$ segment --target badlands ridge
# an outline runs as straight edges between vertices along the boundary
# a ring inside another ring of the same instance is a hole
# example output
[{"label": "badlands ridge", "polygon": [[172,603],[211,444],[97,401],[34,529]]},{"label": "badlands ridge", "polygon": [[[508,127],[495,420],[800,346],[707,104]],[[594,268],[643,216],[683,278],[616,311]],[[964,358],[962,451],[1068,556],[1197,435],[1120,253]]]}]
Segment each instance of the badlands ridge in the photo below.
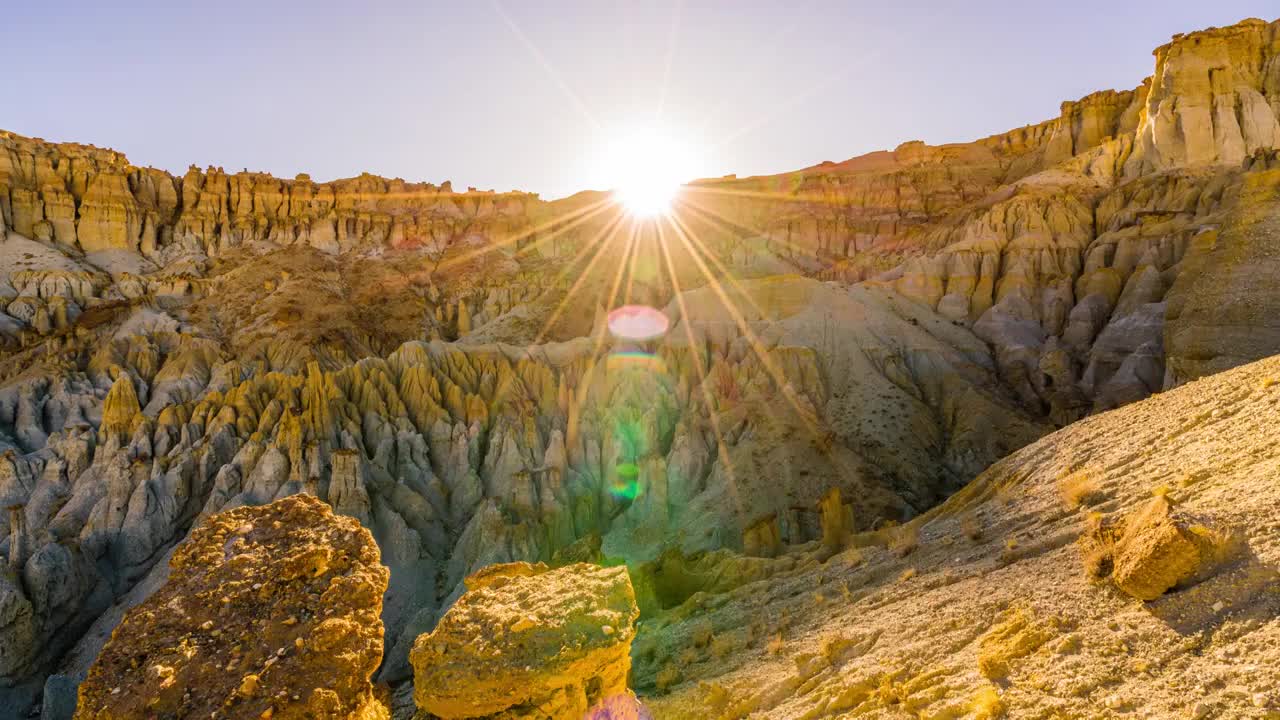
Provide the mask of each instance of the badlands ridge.
[{"label": "badlands ridge", "polygon": [[[1280,22],[1251,21],[1180,35],[1155,51],[1154,74],[1131,91],[1103,91],[1063,104],[1058,118],[966,144],[898,148],[775,176],[696,181],[680,194],[672,222],[639,225],[598,192],[557,200],[368,176],[328,182],[193,167],[181,176],[134,166],[114,150],[0,134],[0,578],[0,707],[12,717],[582,717],[1275,717],[1280,710],[1278,413],[1280,318]],[[609,336],[604,316],[625,303],[662,308],[672,325],[663,339],[637,345]]]}]

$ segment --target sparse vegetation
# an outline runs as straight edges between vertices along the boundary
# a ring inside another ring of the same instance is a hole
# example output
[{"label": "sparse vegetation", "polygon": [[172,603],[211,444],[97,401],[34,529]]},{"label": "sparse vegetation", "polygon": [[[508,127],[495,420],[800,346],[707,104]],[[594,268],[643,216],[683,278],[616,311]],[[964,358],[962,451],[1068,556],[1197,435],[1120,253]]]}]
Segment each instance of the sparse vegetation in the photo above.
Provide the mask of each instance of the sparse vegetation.
[{"label": "sparse vegetation", "polygon": [[700,648],[708,646],[712,640],[714,635],[714,629],[712,623],[708,620],[703,619],[697,622],[693,627],[691,633],[691,640],[694,646]]},{"label": "sparse vegetation", "polygon": [[704,682],[699,685],[703,692],[706,705],[716,712],[722,712],[728,704],[729,700],[729,692],[722,684],[714,682]]},{"label": "sparse vegetation", "polygon": [[718,660],[723,660],[738,647],[732,634],[724,634],[714,638],[711,643],[711,654]]},{"label": "sparse vegetation", "polygon": [[914,522],[894,528],[889,537],[889,550],[896,556],[900,558],[908,556],[919,547],[919,526]]},{"label": "sparse vegetation", "polygon": [[990,685],[985,685],[976,692],[971,702],[970,710],[976,720],[994,720],[1005,717],[1006,707],[996,688]]},{"label": "sparse vegetation", "polygon": [[982,541],[984,534],[984,528],[980,517],[976,513],[972,513],[965,516],[961,521],[961,531],[968,540],[976,544]]},{"label": "sparse vegetation", "polygon": [[771,656],[775,656],[780,655],[785,647],[785,641],[783,640],[782,633],[779,632],[772,637],[766,647],[766,652]]},{"label": "sparse vegetation", "polygon": [[668,692],[670,688],[679,683],[681,676],[681,672],[679,668],[673,664],[667,663],[663,668],[659,670],[655,677],[655,685],[657,690],[660,694],[664,694]]},{"label": "sparse vegetation", "polygon": [[832,634],[823,638],[820,644],[820,652],[829,664],[835,665],[848,647],[853,644],[852,640],[842,634]]},{"label": "sparse vegetation", "polygon": [[1059,482],[1059,492],[1062,499],[1068,508],[1074,510],[1084,506],[1094,505],[1104,500],[1105,496],[1097,480],[1085,471],[1081,470],[1062,478]]}]

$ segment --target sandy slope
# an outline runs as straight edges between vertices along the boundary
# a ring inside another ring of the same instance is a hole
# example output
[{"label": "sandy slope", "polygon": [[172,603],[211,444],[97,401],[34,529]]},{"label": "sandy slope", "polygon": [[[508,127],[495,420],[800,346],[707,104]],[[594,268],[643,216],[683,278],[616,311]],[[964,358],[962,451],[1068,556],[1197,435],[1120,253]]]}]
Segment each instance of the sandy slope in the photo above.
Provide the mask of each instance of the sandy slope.
[{"label": "sandy slope", "polygon": [[[879,545],[845,549],[822,564],[821,553],[778,561],[798,568],[715,597],[701,594],[643,628],[637,641],[637,684],[659,717],[847,718],[852,717],[1206,717],[1239,718],[1280,717],[1280,430],[1280,357],[1272,357],[1074,424],[1002,460],[944,504],[901,531],[896,552]],[[1078,543],[1088,513],[1122,514],[1150,501],[1153,492],[1166,492],[1178,509],[1242,532],[1246,549],[1203,583],[1143,603],[1086,576]],[[1082,476],[1096,486],[1096,499],[1073,510],[1063,496],[1064,478]],[[903,543],[918,526],[918,548],[901,557]],[[852,543],[869,544],[879,538],[863,534]],[[675,682],[665,696],[654,685]]]}]

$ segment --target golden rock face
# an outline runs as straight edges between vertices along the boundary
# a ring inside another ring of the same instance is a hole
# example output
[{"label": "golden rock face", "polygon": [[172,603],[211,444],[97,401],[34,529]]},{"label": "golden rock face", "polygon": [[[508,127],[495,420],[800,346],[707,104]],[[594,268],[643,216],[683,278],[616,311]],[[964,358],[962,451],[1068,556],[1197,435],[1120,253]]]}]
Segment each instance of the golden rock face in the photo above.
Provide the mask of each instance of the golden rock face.
[{"label": "golden rock face", "polygon": [[630,695],[627,684],[634,627],[639,611],[626,567],[605,568],[579,563],[551,570],[542,564],[514,563],[493,566],[466,580],[468,589],[441,619],[435,630],[418,638],[410,657],[414,670],[414,694],[418,707],[446,720],[489,717],[511,718],[582,718],[595,704]]},{"label": "golden rock face", "polygon": [[386,707],[375,699],[369,678],[381,660],[383,627],[379,615],[388,578],[371,535],[352,519],[334,515],[325,504],[309,495],[296,495],[259,508],[238,508],[213,516],[195,530],[173,553],[168,581],[143,604],[130,611],[115,630],[80,687],[77,720],[168,717],[285,718],[321,718],[365,720],[388,717]]}]

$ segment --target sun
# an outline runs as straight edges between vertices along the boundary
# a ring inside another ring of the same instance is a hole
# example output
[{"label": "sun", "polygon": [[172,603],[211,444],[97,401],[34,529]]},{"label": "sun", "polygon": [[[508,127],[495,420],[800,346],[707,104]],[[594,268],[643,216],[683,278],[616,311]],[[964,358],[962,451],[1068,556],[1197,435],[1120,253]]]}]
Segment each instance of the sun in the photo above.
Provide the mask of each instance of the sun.
[{"label": "sun", "polygon": [[641,128],[619,133],[611,143],[607,160],[609,177],[613,178],[613,186],[616,200],[631,214],[638,217],[654,217],[671,213],[672,205],[684,184],[691,178],[692,152],[669,134],[651,129]]}]

